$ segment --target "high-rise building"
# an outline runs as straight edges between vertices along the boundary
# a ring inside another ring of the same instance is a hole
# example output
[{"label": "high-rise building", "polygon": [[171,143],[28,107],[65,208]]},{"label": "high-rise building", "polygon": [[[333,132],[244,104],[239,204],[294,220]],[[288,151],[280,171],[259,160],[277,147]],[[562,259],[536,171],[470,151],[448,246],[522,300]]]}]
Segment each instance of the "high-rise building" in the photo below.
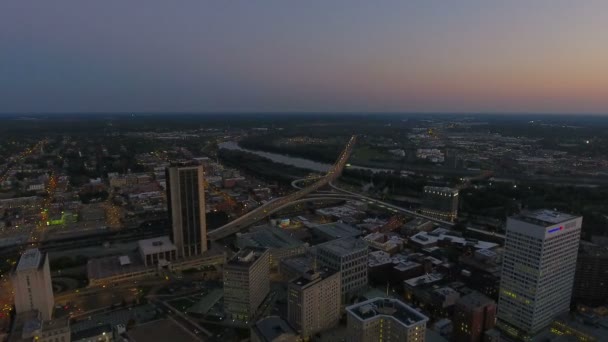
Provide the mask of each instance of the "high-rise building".
[{"label": "high-rise building", "polygon": [[32,311],[39,311],[41,320],[51,320],[53,311],[54,301],[48,255],[35,248],[26,250],[22,255],[12,276],[12,282],[15,294],[15,308],[17,314]]},{"label": "high-rise building", "polygon": [[258,308],[270,291],[270,282],[269,278],[270,266],[269,253],[266,249],[246,248],[240,251],[230,260],[225,264],[223,276],[224,296],[224,303],[225,311],[231,315],[233,319],[247,322],[253,318]]},{"label": "high-rise building", "polygon": [[573,294],[573,299],[579,303],[594,306],[603,305],[608,302],[608,247],[581,241],[577,260],[576,273]]},{"label": "high-rise building", "polygon": [[443,220],[452,222],[456,220],[458,212],[459,191],[456,189],[445,187],[425,186],[423,190],[421,213],[427,216]]},{"label": "high-rise building", "polygon": [[316,272],[312,270],[288,283],[288,322],[299,331],[302,338],[309,338],[317,333],[330,328],[338,324],[341,312],[341,290],[340,273],[330,269],[326,268]]},{"label": "high-rise building", "polygon": [[351,342],[376,342],[381,341],[404,342],[425,342],[426,325],[428,318],[413,308],[396,299],[382,298],[375,298],[346,307],[348,332],[349,337],[347,340]]},{"label": "high-rise building", "polygon": [[166,169],[166,191],[167,195],[168,211],[172,225],[172,240],[177,249],[178,257],[188,257],[200,255],[207,250],[207,236],[205,214],[206,214],[205,205],[204,178],[203,167],[193,162],[175,163]]},{"label": "high-rise building", "polygon": [[577,255],[583,218],[546,209],[527,212],[508,218],[499,297],[497,326],[506,334],[521,339],[533,336],[549,325],[554,317],[569,310],[575,272]]},{"label": "high-rise building", "polygon": [[316,247],[316,256],[318,261],[321,266],[331,268],[339,271],[341,280],[341,292],[343,297],[349,294],[352,294],[365,287],[368,283],[367,265],[368,261],[368,245],[364,240],[348,237],[327,242]]},{"label": "high-rise building", "polygon": [[453,340],[459,342],[480,342],[484,340],[484,333],[494,327],[496,322],[496,312],[497,308],[496,304],[493,300],[478,292],[473,292],[460,298],[456,303],[453,316]]}]

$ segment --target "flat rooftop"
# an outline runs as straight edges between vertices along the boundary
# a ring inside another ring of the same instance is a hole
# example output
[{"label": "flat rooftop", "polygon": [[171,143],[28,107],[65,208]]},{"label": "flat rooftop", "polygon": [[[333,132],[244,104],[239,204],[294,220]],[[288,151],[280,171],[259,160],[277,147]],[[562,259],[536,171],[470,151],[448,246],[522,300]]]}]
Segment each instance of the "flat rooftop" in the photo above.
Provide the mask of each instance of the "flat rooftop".
[{"label": "flat rooftop", "polygon": [[500,245],[499,244],[491,242],[474,239],[467,239],[462,237],[446,234],[450,232],[442,228],[439,228],[431,232],[427,232],[423,231],[416,234],[410,237],[409,240],[419,245],[423,246],[431,246],[437,244],[439,240],[449,240],[451,244],[456,244],[465,245],[469,244],[476,249],[490,250]]},{"label": "flat rooftop", "polygon": [[284,320],[277,316],[269,316],[258,321],[254,326],[254,330],[260,338],[264,339],[261,341],[274,341],[280,338],[284,338],[288,336],[293,336],[295,342],[296,333]]},{"label": "flat rooftop", "polygon": [[249,246],[268,248],[294,248],[302,246],[303,242],[299,240],[283,229],[271,227],[264,227],[254,232],[237,235],[237,239],[239,240],[239,244]]},{"label": "flat rooftop", "polygon": [[90,259],[87,264],[87,275],[89,279],[102,279],[123,274],[129,274],[140,271],[146,270],[147,268],[140,259],[139,255],[133,253],[127,255],[131,263],[121,265],[120,258],[119,256],[104,257],[102,258]]},{"label": "flat rooftop", "polygon": [[384,317],[391,318],[405,326],[410,327],[419,323],[428,321],[428,318],[413,308],[396,299],[384,298],[378,297],[348,307],[345,309],[355,317],[363,321],[376,318],[377,317]]},{"label": "flat rooftop", "polygon": [[454,188],[444,187],[425,186],[424,188],[424,192],[431,193],[447,193],[451,194],[456,195],[459,193],[459,190]]},{"label": "flat rooftop", "polygon": [[541,210],[530,211],[521,213],[510,218],[546,227],[568,221],[576,218],[576,216],[569,214],[546,209],[539,209]]},{"label": "flat rooftop", "polygon": [[162,253],[170,251],[176,250],[176,246],[173,244],[168,236],[157,237],[148,239],[140,240],[138,242],[139,249],[146,255],[158,253]]},{"label": "flat rooftop", "polygon": [[443,275],[438,273],[430,273],[424,275],[406,280],[405,279],[405,284],[414,287],[427,284],[431,284],[439,281],[443,279]]},{"label": "flat rooftop", "polygon": [[317,246],[333,254],[341,256],[345,256],[368,248],[367,244],[364,240],[358,239],[350,237],[339,239],[333,240]]},{"label": "flat rooftop", "polygon": [[471,309],[479,307],[484,307],[488,305],[495,304],[497,303],[490,298],[479,292],[474,291],[462,297],[458,300],[458,304],[467,308]]},{"label": "flat rooftop", "polygon": [[255,263],[266,250],[265,248],[259,248],[247,247],[242,249],[233,256],[227,263],[227,265],[234,266],[249,266]]},{"label": "flat rooftop", "polygon": [[183,327],[177,324],[173,320],[167,319],[162,319],[143,324],[135,327],[127,332],[127,334],[132,341],[139,342],[153,342],[176,341],[193,342],[201,340],[192,334],[194,333],[188,331]]},{"label": "flat rooftop", "polygon": [[34,270],[39,268],[44,261],[44,257],[42,253],[36,247],[31,249],[27,249],[21,256],[18,265],[16,269],[18,271]]},{"label": "flat rooftop", "polygon": [[318,225],[311,227],[314,230],[322,233],[331,237],[335,239],[347,237],[352,237],[357,236],[361,234],[360,230],[350,225],[344,223],[338,222],[333,223]]},{"label": "flat rooftop", "polygon": [[315,273],[312,269],[307,271],[301,276],[289,282],[300,287],[305,287],[311,283],[315,283],[319,281],[327,278],[337,273],[337,271],[329,268],[323,268],[316,271]]}]

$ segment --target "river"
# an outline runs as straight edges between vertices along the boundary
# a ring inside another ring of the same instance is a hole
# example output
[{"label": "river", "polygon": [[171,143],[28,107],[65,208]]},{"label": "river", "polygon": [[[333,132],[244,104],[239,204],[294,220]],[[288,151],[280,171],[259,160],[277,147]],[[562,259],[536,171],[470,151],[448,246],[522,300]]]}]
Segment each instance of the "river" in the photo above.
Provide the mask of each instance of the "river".
[{"label": "river", "polygon": [[[242,151],[252,153],[270,160],[274,162],[293,166],[318,172],[326,173],[330,169],[332,165],[318,162],[303,158],[286,155],[243,148],[234,141],[219,143],[219,149],[224,149]],[[369,170],[373,172],[390,172],[393,170],[385,169],[371,168],[351,165],[346,167],[353,169]]]}]

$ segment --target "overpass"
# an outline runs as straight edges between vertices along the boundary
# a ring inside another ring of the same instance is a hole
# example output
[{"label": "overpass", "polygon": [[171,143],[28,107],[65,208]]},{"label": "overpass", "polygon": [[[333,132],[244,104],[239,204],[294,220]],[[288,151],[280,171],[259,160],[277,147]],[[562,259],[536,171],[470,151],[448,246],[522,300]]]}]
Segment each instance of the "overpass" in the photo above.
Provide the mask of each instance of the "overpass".
[{"label": "overpass", "polygon": [[259,207],[215,230],[208,232],[208,239],[214,241],[232,235],[266,217],[274,212],[290,203],[301,199],[314,192],[338,178],[341,174],[344,167],[351,154],[356,141],[356,136],[352,136],[343,150],[335,163],[330,169],[327,174],[310,185],[295,192],[289,195],[275,199]]}]

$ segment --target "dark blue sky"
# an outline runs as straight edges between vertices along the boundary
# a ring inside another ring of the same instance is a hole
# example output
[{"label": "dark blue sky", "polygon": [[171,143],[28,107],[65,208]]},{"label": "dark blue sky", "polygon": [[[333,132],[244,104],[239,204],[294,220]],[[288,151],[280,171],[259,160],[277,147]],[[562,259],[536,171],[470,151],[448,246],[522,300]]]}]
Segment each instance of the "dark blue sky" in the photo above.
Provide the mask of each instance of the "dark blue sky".
[{"label": "dark blue sky", "polygon": [[261,111],[374,111],[527,112],[608,113],[608,1],[530,0],[491,1],[473,0],[445,1],[433,0],[391,1],[325,0],[289,1],[124,0],[85,1],[81,0],[1,0],[0,5],[0,112]]}]

